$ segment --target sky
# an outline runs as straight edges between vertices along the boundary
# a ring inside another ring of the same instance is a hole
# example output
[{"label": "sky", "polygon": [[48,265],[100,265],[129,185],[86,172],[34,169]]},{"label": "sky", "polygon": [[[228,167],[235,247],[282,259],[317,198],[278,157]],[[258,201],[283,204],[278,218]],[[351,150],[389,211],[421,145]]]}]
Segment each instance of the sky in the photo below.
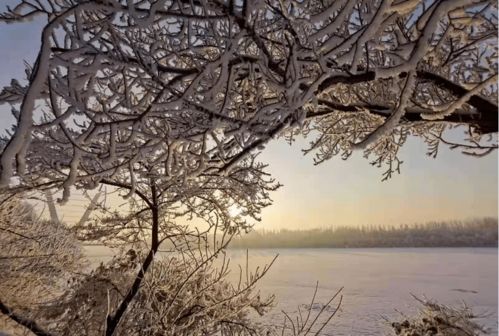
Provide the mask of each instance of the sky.
[{"label": "sky", "polygon": [[[307,229],[317,227],[348,225],[396,225],[445,220],[457,220],[481,217],[498,217],[498,157],[496,152],[483,158],[477,158],[464,155],[457,151],[442,148],[437,159],[426,157],[426,147],[420,139],[410,138],[407,144],[402,148],[400,156],[404,163],[400,174],[385,182],[381,182],[383,170],[371,166],[368,160],[364,159],[361,152],[357,152],[346,162],[337,157],[318,166],[313,166],[313,155],[303,156],[301,149],[305,147],[308,140],[302,138],[290,146],[282,140],[277,140],[270,144],[260,156],[260,160],[269,164],[269,172],[285,186],[272,194],[274,205],[263,210],[262,221],[255,227],[269,229]],[[8,85],[12,77],[24,81],[24,60],[31,64],[34,60],[40,43],[41,21],[22,24],[0,24],[0,87]],[[61,209],[62,217],[70,221],[77,220],[82,212],[81,196]],[[0,105],[0,124],[4,130],[13,123],[9,105]]]}]

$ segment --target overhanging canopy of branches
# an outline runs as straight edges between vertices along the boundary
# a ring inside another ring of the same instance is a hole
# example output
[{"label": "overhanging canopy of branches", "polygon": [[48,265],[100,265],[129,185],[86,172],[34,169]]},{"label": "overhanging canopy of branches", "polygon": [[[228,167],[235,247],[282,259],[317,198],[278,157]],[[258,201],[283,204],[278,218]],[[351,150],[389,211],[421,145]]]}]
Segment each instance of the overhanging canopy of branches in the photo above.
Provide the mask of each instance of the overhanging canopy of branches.
[{"label": "overhanging canopy of branches", "polygon": [[1,92],[0,101],[12,104],[18,123],[1,156],[1,181],[4,187],[15,174],[29,181],[48,178],[63,185],[68,197],[70,185],[81,184],[90,187],[126,172],[126,183],[133,186],[139,181],[154,178],[173,185],[211,175],[225,176],[271,139],[291,130],[311,132],[318,137],[310,144],[319,162],[338,154],[348,157],[354,149],[361,149],[390,165],[388,176],[395,168],[397,150],[410,133],[426,137],[434,153],[448,122],[470,124],[468,150],[475,154],[487,153],[497,147],[495,139],[484,146],[481,136],[497,132],[497,7],[495,1],[445,0],[288,1],[266,0],[151,0],[145,1],[23,0],[0,17],[5,22],[23,21],[42,15],[47,18],[36,63],[27,71],[29,82],[26,87],[15,80]]}]

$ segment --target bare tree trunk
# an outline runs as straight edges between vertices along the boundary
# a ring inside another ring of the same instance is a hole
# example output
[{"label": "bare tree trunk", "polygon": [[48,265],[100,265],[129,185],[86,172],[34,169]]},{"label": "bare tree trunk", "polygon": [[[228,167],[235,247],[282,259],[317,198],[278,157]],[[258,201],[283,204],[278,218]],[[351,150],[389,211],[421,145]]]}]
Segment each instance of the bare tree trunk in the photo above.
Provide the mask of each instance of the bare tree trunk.
[{"label": "bare tree trunk", "polygon": [[92,212],[97,206],[97,203],[99,198],[101,194],[100,190],[99,192],[95,194],[91,201],[89,205],[80,219],[77,225],[77,227],[80,227],[84,225],[88,220],[89,219]]},{"label": "bare tree trunk", "polygon": [[159,231],[159,209],[157,204],[156,189],[154,185],[152,187],[153,200],[151,210],[152,215],[151,246],[150,250],[141,267],[131,287],[114,314],[108,316],[106,320],[106,336],[113,336],[126,310],[137,294],[145,275],[152,263],[155,255],[159,247],[159,239],[158,235]]},{"label": "bare tree trunk", "polygon": [[55,223],[59,223],[59,220],[57,212],[54,201],[52,195],[52,193],[48,190],[46,190],[45,193],[47,203],[49,211],[50,217],[51,217],[51,221]]}]

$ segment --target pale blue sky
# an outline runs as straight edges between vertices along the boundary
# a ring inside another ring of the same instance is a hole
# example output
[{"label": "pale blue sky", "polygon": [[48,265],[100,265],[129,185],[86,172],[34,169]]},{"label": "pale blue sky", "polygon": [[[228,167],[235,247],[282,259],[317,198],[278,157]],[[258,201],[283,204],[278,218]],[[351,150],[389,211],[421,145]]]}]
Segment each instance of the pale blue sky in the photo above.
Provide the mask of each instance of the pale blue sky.
[{"label": "pale blue sky", "polygon": [[[335,159],[314,167],[312,156],[302,156],[301,149],[306,145],[306,141],[298,141],[292,147],[280,140],[270,144],[260,158],[270,164],[269,171],[285,186],[273,194],[274,206],[264,210],[262,223],[257,226],[268,228],[305,228],[334,225],[369,225],[386,224],[390,225],[448,219],[462,219],[486,216],[497,216],[498,160],[497,152],[480,159],[463,155],[458,152],[442,148],[438,159],[431,159],[425,155],[426,148],[420,139],[410,139],[402,151],[401,157],[404,162],[401,175],[396,175],[390,180],[381,183],[382,170],[373,167],[357,152],[347,161]],[[10,25],[0,23],[0,87],[9,84],[11,78],[25,79],[23,60],[32,64],[39,46],[40,22]],[[0,121],[3,129],[13,122],[9,107],[3,104],[0,108]]]}]

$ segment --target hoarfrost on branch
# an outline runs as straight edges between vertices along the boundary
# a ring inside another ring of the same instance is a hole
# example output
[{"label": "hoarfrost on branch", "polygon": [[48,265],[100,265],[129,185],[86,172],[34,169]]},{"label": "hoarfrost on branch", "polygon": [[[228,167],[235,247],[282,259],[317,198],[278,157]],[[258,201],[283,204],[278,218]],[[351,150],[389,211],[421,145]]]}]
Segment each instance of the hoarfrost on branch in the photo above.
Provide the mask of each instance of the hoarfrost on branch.
[{"label": "hoarfrost on branch", "polygon": [[[381,163],[394,164],[398,149],[410,133],[425,137],[432,148],[449,123],[470,124],[470,138],[479,145],[474,153],[478,155],[498,146],[495,137],[483,145],[480,136],[497,133],[497,4],[493,1],[387,1],[232,1],[123,1],[23,0],[0,16],[4,22],[26,21],[36,16],[45,16],[47,20],[37,61],[29,72],[29,84],[25,87],[15,80],[0,95],[1,101],[18,106],[17,125],[1,157],[1,185],[7,185],[13,175],[26,176],[28,180],[43,177],[59,183],[65,190],[62,201],[69,197],[69,187],[76,184],[90,188],[125,171],[134,190],[141,179],[153,176],[165,183],[194,180],[205,175],[225,175],[271,139],[284,134],[311,133],[316,137],[307,151],[314,151],[318,163],[338,154],[347,158],[355,148],[361,148]],[[407,81],[413,82],[405,91]]]}]

